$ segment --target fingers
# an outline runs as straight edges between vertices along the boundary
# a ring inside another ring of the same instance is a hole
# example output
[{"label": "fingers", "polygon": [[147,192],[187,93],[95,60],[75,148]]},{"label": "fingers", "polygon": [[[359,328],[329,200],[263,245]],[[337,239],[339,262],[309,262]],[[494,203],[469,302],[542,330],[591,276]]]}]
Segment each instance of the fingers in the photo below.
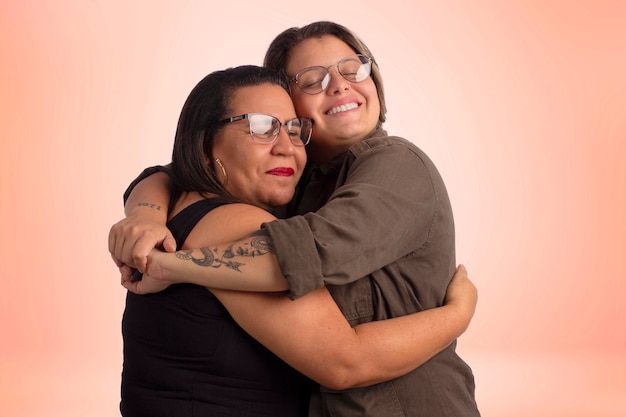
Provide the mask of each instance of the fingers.
[{"label": "fingers", "polygon": [[126,281],[131,280],[133,275],[134,271],[132,268],[125,264],[122,264],[119,268],[119,269],[121,276],[121,280],[122,284]]},{"label": "fingers", "polygon": [[141,294],[141,282],[134,279],[137,273],[136,270],[126,265],[119,268],[121,276],[121,285],[129,291],[137,294]]},{"label": "fingers", "polygon": [[[124,219],[113,225],[110,230],[108,240],[109,251],[117,265],[119,262],[132,265],[132,259],[128,257],[129,248],[129,244],[132,240],[134,231],[127,227],[128,221]],[[130,237],[131,240],[127,240],[127,236]],[[130,250],[132,250],[132,244],[130,244]]]},{"label": "fingers", "polygon": [[152,250],[162,247],[168,252],[176,252],[176,242],[171,233],[164,225],[155,229],[145,231],[135,238],[132,249],[129,250],[129,254],[132,258],[133,266],[143,272],[145,271],[147,265],[148,257]]},{"label": "fingers", "polygon": [[117,259],[112,255],[111,256],[114,262],[118,268],[123,267],[121,266],[125,265],[121,260]]},{"label": "fingers", "polygon": [[127,290],[136,294],[140,294],[140,293],[139,287],[140,281],[135,282],[131,282],[130,280],[126,281],[123,281],[122,284]]},{"label": "fingers", "polygon": [[445,298],[445,304],[457,311],[459,319],[463,325],[463,332],[467,329],[475,313],[477,302],[477,290],[473,283],[469,280],[467,271],[464,265],[460,264],[457,269],[448,286]]},{"label": "fingers", "polygon": [[158,241],[153,238],[149,236],[141,236],[134,241],[132,246],[126,247],[126,256],[130,258],[133,266],[138,270],[142,272],[145,271],[147,263],[148,256],[152,249],[158,245]]},{"label": "fingers", "polygon": [[152,293],[156,293],[164,290],[171,284],[169,283],[153,279],[150,275],[144,274],[141,280],[136,280],[132,277],[136,274],[131,274],[126,271],[122,274],[121,285],[134,294],[142,295]]},{"label": "fingers", "polygon": [[174,238],[168,230],[168,233],[164,239],[162,244],[163,248],[166,252],[168,252],[172,253],[176,251],[177,246],[176,242]]},{"label": "fingers", "polygon": [[456,271],[449,284],[446,294],[446,303],[449,303],[457,301],[468,301],[475,307],[477,300],[477,289],[470,279],[469,281],[467,270],[462,264],[457,267]]},{"label": "fingers", "polygon": [[170,231],[163,225],[152,223],[138,223],[135,221],[127,218],[113,225],[109,234],[109,250],[115,262],[119,267],[119,262],[124,263],[132,267],[141,271],[145,270],[147,262],[147,257],[152,249],[166,243],[168,251],[174,252],[176,248],[176,243]]},{"label": "fingers", "polygon": [[459,265],[456,269],[455,273],[452,278],[450,284],[452,284],[458,281],[467,280],[469,279],[467,270],[463,264],[459,264]]}]

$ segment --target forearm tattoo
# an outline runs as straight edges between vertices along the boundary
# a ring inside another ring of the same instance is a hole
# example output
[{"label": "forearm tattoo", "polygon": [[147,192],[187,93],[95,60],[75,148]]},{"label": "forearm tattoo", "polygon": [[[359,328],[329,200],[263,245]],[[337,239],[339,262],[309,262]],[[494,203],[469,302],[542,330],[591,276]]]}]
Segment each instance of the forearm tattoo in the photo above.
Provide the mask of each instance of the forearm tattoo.
[{"label": "forearm tattoo", "polygon": [[141,202],[137,204],[139,206],[152,208],[160,211],[161,210],[161,206],[153,203],[143,202]]},{"label": "forearm tattoo", "polygon": [[[208,247],[204,247],[197,250],[181,250],[176,252],[176,256],[180,259],[185,260],[190,260],[197,265],[205,267],[219,268],[222,266],[240,272],[245,263],[241,262],[241,258],[252,258],[268,254],[275,254],[275,250],[272,242],[268,234],[265,230],[258,230],[231,244],[222,251],[217,247],[212,249]],[[195,256],[199,250],[202,257]]]}]

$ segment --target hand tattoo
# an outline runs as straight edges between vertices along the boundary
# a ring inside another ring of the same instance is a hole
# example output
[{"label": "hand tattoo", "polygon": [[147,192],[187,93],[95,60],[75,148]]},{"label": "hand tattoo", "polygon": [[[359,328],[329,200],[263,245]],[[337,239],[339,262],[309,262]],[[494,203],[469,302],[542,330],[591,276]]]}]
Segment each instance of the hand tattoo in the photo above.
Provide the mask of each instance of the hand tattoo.
[{"label": "hand tattoo", "polygon": [[207,247],[199,248],[203,257],[195,257],[193,254],[196,250],[185,250],[177,251],[176,255],[179,259],[186,260],[190,260],[197,265],[207,267],[218,268],[224,266],[241,273],[240,267],[246,264],[236,261],[236,258],[261,256],[267,254],[274,254],[275,250],[272,242],[265,230],[259,230],[228,246],[220,253],[220,248],[211,249]]}]

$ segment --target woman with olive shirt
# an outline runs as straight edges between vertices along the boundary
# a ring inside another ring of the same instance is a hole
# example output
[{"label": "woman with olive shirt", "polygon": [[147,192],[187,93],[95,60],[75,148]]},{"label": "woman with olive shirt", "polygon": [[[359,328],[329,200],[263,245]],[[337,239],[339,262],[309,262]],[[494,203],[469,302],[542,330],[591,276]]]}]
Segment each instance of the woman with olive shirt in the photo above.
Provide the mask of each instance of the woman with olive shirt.
[{"label": "woman with olive shirt", "polygon": [[[385,117],[384,97],[379,73],[371,53],[360,40],[344,27],[330,22],[318,22],[301,28],[288,29],[275,39],[266,54],[265,65],[285,72],[292,80],[292,96],[297,114],[314,119],[314,134],[308,149],[309,165],[287,215],[300,214],[286,219],[264,223],[264,228],[275,248],[276,256],[262,256],[244,260],[246,265],[231,273],[198,266],[169,254],[153,253],[147,263],[149,280],[160,279],[162,283],[184,280],[210,286],[243,290],[277,290],[285,288],[285,277],[293,299],[325,285],[351,324],[387,319],[440,306],[455,265],[454,230],[451,208],[443,181],[429,158],[409,141],[388,135],[381,127]],[[454,343],[429,362],[406,375],[376,386],[345,391],[321,388],[323,411],[344,416],[361,415],[384,415],[479,416],[474,397],[474,382],[470,368],[457,356]],[[146,270],[145,246],[155,243],[130,236],[127,244],[117,242],[111,247],[115,257]],[[355,56],[363,65],[356,68],[345,63],[354,61]],[[222,254],[230,244],[216,249]],[[242,240],[235,245],[243,247],[247,240]],[[168,201],[166,196],[155,201]],[[202,256],[198,251],[191,258]]]}]

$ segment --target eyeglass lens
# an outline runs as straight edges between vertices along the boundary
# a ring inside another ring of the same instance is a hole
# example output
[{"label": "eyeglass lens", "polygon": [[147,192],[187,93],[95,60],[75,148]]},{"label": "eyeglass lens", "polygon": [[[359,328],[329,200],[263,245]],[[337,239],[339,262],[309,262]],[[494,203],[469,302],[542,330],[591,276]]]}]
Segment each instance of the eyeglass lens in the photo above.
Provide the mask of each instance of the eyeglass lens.
[{"label": "eyeglass lens", "polygon": [[[304,92],[315,94],[326,90],[331,80],[329,69],[321,66],[315,66],[303,70],[298,73],[295,78],[298,85]],[[351,82],[360,82],[366,79],[371,73],[371,59],[363,55],[356,55],[341,59],[336,65],[339,73],[343,78]]]},{"label": "eyeglass lens", "polygon": [[[272,116],[261,114],[250,114],[248,118],[251,133],[256,140],[261,143],[272,143],[279,133],[280,129],[283,125],[279,120]],[[303,119],[295,118],[284,123],[286,130],[291,141],[295,145],[301,146],[308,143],[311,135],[311,122],[307,119]]]}]

